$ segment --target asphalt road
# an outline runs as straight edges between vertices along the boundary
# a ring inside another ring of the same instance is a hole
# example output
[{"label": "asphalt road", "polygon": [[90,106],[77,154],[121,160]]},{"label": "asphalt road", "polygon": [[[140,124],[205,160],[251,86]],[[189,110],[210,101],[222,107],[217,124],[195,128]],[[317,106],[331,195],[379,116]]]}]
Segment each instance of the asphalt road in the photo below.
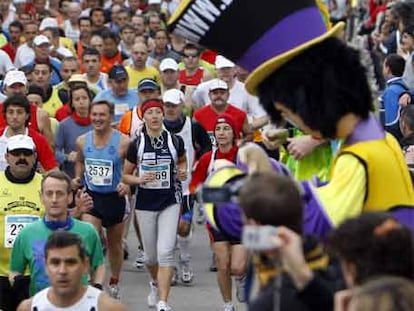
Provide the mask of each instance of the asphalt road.
[{"label": "asphalt road", "polygon": [[[220,310],[223,303],[216,280],[216,273],[208,271],[211,258],[211,252],[209,246],[208,237],[204,226],[195,225],[191,247],[192,253],[192,266],[194,273],[194,279],[192,285],[184,285],[180,283],[172,288],[170,295],[169,302],[174,311],[211,311]],[[130,311],[155,310],[147,307],[147,296],[149,292],[148,275],[145,270],[137,270],[133,265],[136,255],[138,242],[131,226],[131,230],[128,239],[128,243],[130,251],[130,255],[128,260],[124,262],[120,285],[121,289],[121,301],[128,306]],[[246,309],[243,304],[236,303],[235,290],[233,288],[233,300],[237,310],[241,311]]]}]

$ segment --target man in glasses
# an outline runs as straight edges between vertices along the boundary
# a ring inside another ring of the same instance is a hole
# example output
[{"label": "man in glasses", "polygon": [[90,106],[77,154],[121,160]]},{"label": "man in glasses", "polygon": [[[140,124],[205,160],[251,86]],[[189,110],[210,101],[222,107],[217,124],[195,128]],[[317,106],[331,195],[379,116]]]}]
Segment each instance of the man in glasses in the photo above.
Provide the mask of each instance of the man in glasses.
[{"label": "man in glasses", "polygon": [[180,70],[179,75],[179,83],[188,87],[192,87],[194,88],[202,82],[208,80],[212,78],[208,71],[204,69],[200,65],[199,60],[200,62],[200,52],[199,48],[195,45],[191,43],[187,43],[184,47],[183,52],[183,56],[182,60],[184,64],[184,69]]},{"label": "man in glasses", "polygon": [[[31,137],[24,135],[15,135],[8,139],[5,156],[7,163],[6,171],[0,173],[0,182],[1,186],[0,203],[2,207],[0,210],[0,309],[5,310],[15,310],[19,301],[23,298],[28,295],[28,287],[30,280],[30,275],[22,275],[12,288],[9,282],[8,278],[10,262],[10,253],[16,237],[20,230],[30,223],[39,220],[43,214],[44,209],[40,201],[39,193],[42,176],[35,171],[36,153],[35,145]],[[23,292],[23,296],[19,295]]]}]

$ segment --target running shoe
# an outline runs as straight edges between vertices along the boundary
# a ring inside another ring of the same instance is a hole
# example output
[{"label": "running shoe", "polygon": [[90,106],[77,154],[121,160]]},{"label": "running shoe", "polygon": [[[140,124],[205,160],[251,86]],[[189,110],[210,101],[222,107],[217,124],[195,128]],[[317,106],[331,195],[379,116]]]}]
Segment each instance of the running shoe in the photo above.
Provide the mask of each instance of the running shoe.
[{"label": "running shoe", "polygon": [[233,304],[231,303],[225,303],[222,308],[222,311],[234,311],[236,310]]},{"label": "running shoe", "polygon": [[157,305],[157,311],[172,311],[172,309],[167,303],[163,301],[159,301]]},{"label": "running shoe", "polygon": [[143,269],[145,266],[145,253],[142,248],[138,248],[138,253],[135,261],[133,265],[138,269]]},{"label": "running shoe", "polygon": [[156,307],[159,299],[159,295],[158,288],[157,284],[156,284],[151,281],[149,284],[150,286],[150,293],[148,294],[147,301],[149,307],[152,308]]},{"label": "running shoe", "polygon": [[108,295],[114,299],[119,300],[120,300],[120,289],[118,285],[114,284],[108,287]]},{"label": "running shoe", "polygon": [[192,270],[190,267],[189,261],[180,261],[181,280],[184,284],[188,284],[192,283],[194,275]]}]

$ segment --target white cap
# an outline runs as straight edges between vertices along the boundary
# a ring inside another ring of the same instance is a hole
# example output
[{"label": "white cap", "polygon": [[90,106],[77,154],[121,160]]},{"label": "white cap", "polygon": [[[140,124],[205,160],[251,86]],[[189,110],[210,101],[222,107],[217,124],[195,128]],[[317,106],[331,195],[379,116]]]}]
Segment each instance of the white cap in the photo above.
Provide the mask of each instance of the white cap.
[{"label": "white cap", "polygon": [[165,91],[163,95],[163,102],[166,103],[171,103],[177,105],[181,104],[184,100],[184,96],[183,92],[177,89],[172,89]]},{"label": "white cap", "polygon": [[25,149],[34,151],[36,149],[35,146],[33,139],[29,136],[20,134],[12,136],[11,137],[7,139],[7,151],[11,151],[19,149]]},{"label": "white cap", "polygon": [[148,5],[157,4],[161,4],[161,0],[148,0]]},{"label": "white cap", "polygon": [[13,4],[21,4],[26,3],[26,0],[13,0]]},{"label": "white cap", "polygon": [[233,67],[235,67],[235,65],[234,63],[223,56],[221,55],[217,55],[215,62],[215,68],[218,69]]},{"label": "white cap", "polygon": [[44,30],[48,27],[58,27],[58,23],[56,19],[51,17],[45,17],[40,24],[39,29],[39,31],[43,31]]},{"label": "white cap", "polygon": [[46,43],[49,44],[50,44],[50,42],[48,38],[44,35],[39,35],[34,38],[33,43],[35,46],[39,46]]},{"label": "white cap", "polygon": [[174,59],[170,58],[166,58],[162,60],[159,67],[161,72],[162,72],[169,69],[172,70],[177,71],[178,69],[178,65],[176,61]]},{"label": "white cap", "polygon": [[15,70],[11,70],[6,73],[3,84],[4,83],[5,86],[10,86],[16,83],[20,83],[24,85],[27,85],[27,79],[23,71]]},{"label": "white cap", "polygon": [[214,79],[210,81],[209,86],[209,91],[218,90],[216,89],[228,90],[228,86],[226,82],[220,79]]}]

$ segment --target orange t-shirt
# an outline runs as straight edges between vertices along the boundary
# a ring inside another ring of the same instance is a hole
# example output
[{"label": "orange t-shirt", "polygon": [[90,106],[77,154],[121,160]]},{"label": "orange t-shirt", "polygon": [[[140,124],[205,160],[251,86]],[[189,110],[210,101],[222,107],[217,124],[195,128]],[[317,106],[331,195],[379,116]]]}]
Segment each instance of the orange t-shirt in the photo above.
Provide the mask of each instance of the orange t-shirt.
[{"label": "orange t-shirt", "polygon": [[108,73],[115,64],[122,64],[123,61],[121,53],[119,51],[111,58],[107,58],[106,56],[102,54],[101,57],[101,63],[100,72],[107,73]]}]

